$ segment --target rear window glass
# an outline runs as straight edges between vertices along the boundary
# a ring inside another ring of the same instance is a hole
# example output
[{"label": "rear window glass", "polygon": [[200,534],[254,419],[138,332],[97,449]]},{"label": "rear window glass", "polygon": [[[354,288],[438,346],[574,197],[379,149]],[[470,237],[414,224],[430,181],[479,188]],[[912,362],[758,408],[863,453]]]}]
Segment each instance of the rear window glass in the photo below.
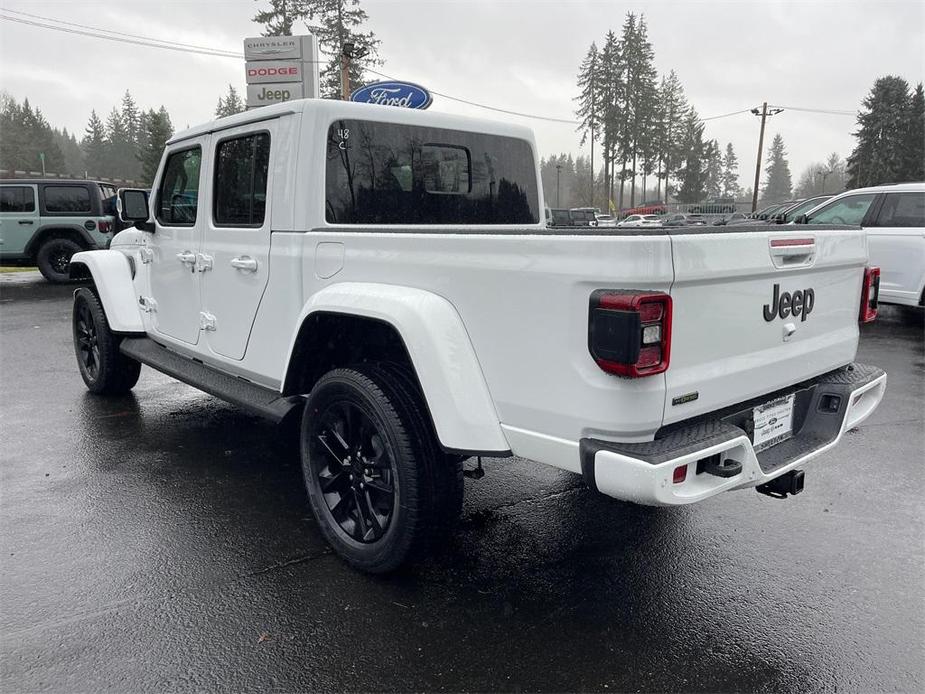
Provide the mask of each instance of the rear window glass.
[{"label": "rear window glass", "polygon": [[33,212],[35,209],[34,190],[30,187],[18,186],[5,186],[0,189],[0,212]]},{"label": "rear window glass", "polygon": [[262,226],[265,216],[267,181],[269,164],[270,136],[264,132],[223,141],[217,146],[214,187],[214,219],[216,225],[231,226]]},{"label": "rear window glass", "polygon": [[925,193],[888,193],[877,217],[876,226],[885,227],[925,227]]},{"label": "rear window glass", "polygon": [[90,192],[86,186],[45,186],[44,191],[45,211],[52,213],[91,213],[91,208]]},{"label": "rear window glass", "polygon": [[329,223],[350,224],[523,224],[540,222],[534,154],[528,142],[514,138],[427,127],[351,120],[333,123],[328,132],[326,174],[326,219]]}]

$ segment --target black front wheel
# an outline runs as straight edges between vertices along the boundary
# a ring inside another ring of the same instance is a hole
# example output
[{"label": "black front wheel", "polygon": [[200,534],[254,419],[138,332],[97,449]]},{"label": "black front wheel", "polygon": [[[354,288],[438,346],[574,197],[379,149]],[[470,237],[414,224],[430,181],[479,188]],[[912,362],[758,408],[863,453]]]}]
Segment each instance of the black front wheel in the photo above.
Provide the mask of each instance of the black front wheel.
[{"label": "black front wheel", "polygon": [[376,574],[390,571],[427,551],[440,531],[448,529],[447,514],[463,491],[444,482],[456,476],[456,468],[438,448],[429,422],[404,382],[386,368],[366,366],[333,370],[320,379],[308,398],[302,422],[301,443],[303,471],[312,511],[327,542],[353,567]]},{"label": "black front wheel", "polygon": [[121,353],[119,346],[121,339],[110,330],[104,310],[97,296],[89,288],[80,288],[75,293],[72,320],[73,340],[79,371],[88,389],[95,394],[108,395],[118,395],[126,393],[137,383],[140,374],[141,364]]}]

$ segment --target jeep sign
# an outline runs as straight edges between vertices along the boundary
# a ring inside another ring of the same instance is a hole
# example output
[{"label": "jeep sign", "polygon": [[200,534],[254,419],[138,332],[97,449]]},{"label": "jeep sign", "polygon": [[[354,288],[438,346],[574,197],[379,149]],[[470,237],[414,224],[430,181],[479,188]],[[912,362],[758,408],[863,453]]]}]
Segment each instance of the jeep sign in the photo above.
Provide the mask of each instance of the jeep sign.
[{"label": "jeep sign", "polygon": [[261,106],[288,101],[294,99],[304,98],[303,87],[301,83],[284,83],[282,84],[251,84],[247,86],[247,104],[253,106]]}]

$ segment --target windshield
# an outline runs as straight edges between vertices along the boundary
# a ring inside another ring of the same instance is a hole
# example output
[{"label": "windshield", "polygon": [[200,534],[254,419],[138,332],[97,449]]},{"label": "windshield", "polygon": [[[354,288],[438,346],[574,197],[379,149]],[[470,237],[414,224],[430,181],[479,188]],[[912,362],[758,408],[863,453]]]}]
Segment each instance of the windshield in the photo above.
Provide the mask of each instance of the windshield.
[{"label": "windshield", "polygon": [[827,196],[825,197],[819,197],[807,200],[800,203],[787,210],[783,221],[791,221],[800,215],[808,211],[821,204],[832,196]]},{"label": "windshield", "polygon": [[875,197],[875,194],[859,194],[848,196],[835,200],[813,214],[808,218],[807,222],[815,224],[841,224],[860,225]]}]

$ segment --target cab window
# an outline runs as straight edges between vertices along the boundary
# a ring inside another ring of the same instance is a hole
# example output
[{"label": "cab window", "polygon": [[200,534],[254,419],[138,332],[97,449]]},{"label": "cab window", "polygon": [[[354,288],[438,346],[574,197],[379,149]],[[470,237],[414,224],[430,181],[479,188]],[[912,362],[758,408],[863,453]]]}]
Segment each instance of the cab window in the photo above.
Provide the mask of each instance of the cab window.
[{"label": "cab window", "polygon": [[872,226],[883,227],[925,227],[925,194],[909,192],[910,193],[890,193],[886,194],[884,202]]},{"label": "cab window", "polygon": [[196,222],[198,206],[199,180],[201,161],[201,148],[197,146],[193,148],[174,152],[168,156],[158,193],[157,218],[160,223],[166,226],[192,226]]},{"label": "cab window", "polygon": [[216,226],[262,226],[265,217],[270,145],[269,133],[263,132],[226,140],[219,143],[216,152],[214,184],[214,222]]},{"label": "cab window", "polygon": [[845,197],[835,201],[808,217],[807,223],[814,224],[839,224],[860,225],[877,194],[860,194]]},{"label": "cab window", "polygon": [[0,189],[0,212],[18,213],[25,212],[33,212],[35,208],[34,190],[30,187],[20,186],[5,186]]}]

